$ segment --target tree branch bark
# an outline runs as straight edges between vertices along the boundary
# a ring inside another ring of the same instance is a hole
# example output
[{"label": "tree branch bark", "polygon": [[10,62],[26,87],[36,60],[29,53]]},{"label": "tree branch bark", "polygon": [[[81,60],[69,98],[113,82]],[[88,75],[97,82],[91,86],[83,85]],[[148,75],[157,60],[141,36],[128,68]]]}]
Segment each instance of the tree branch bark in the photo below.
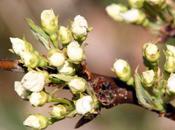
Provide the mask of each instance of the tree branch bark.
[{"label": "tree branch bark", "polygon": [[[102,105],[105,108],[109,108],[114,107],[119,104],[125,104],[127,103],[136,105],[141,107],[143,107],[139,105],[137,100],[135,90],[129,86],[128,86],[115,78],[101,75],[93,73],[88,72],[88,76],[90,76],[91,77],[87,78],[88,82],[90,83],[93,88],[96,95],[99,101]],[[25,68],[17,61],[19,60],[0,60],[0,69],[15,72],[25,72]],[[162,117],[166,117],[167,118],[175,121],[175,109],[171,106],[170,105],[167,107],[167,111],[166,113],[162,113],[156,112],[157,113]]]}]

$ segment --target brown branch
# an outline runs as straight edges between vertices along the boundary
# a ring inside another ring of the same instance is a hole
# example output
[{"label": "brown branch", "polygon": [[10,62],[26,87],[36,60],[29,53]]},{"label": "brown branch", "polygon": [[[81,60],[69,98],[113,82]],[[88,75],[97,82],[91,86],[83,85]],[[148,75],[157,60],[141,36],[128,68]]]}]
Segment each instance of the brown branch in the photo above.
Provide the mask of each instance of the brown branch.
[{"label": "brown branch", "polygon": [[[111,77],[99,75],[100,74],[89,73],[88,71],[88,75],[90,75],[88,81],[91,85],[92,86],[97,97],[99,101],[105,109],[106,108],[110,108],[115,106],[119,104],[125,104],[127,103],[136,105],[140,106],[138,103],[134,89],[133,89],[120,81],[119,81],[116,79]],[[6,70],[14,72],[24,72],[25,70],[21,64],[16,60],[0,60],[0,69]],[[171,106],[167,106],[167,113],[162,114],[157,112],[160,116],[162,116],[166,117],[175,121],[175,111]],[[85,68],[87,69],[86,66]]]}]

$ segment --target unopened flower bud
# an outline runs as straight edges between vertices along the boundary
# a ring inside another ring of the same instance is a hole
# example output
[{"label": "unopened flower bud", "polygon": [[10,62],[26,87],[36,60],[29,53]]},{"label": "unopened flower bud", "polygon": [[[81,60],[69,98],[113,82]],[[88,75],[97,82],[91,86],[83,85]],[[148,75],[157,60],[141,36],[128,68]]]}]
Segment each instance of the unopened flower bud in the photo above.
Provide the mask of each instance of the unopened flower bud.
[{"label": "unopened flower bud", "polygon": [[85,91],[87,87],[87,83],[85,79],[78,77],[76,77],[71,80],[70,81],[68,84],[70,88],[73,93],[84,92]]},{"label": "unopened flower bud", "polygon": [[89,112],[93,111],[94,107],[93,102],[93,100],[91,96],[83,96],[83,97],[77,100],[75,106],[76,106],[76,110],[78,114],[82,114],[83,115]]},{"label": "unopened flower bud", "polygon": [[31,52],[24,52],[22,56],[21,54],[21,58],[25,65],[26,66],[32,68],[33,68],[37,67],[40,61],[39,56],[38,56]]},{"label": "unopened flower bud", "polygon": [[65,57],[63,53],[61,52],[59,51],[61,50],[53,49],[51,50],[50,50],[48,54],[48,58],[50,65],[57,67],[61,67],[64,63],[65,61]]},{"label": "unopened flower bud", "polygon": [[64,65],[59,69],[59,73],[67,75],[73,75],[75,72],[75,70],[71,64],[67,61],[65,61]]},{"label": "unopened flower bud", "polygon": [[166,56],[166,60],[164,66],[165,71],[170,72],[168,73],[172,73],[175,72],[175,57],[170,56]]},{"label": "unopened flower bud", "polygon": [[79,44],[78,42],[74,41],[70,43],[67,47],[67,54],[68,56],[71,61],[77,63],[81,62],[84,58],[84,52],[82,48]]},{"label": "unopened flower bud", "polygon": [[157,62],[159,60],[160,56],[160,52],[158,48],[155,44],[150,43],[146,43],[143,47],[143,55],[146,60],[150,62]]},{"label": "unopened flower bud", "polygon": [[175,57],[175,46],[170,45],[166,45],[166,49],[167,48],[165,52],[166,54],[164,55],[169,56]]},{"label": "unopened flower bud", "polygon": [[72,24],[72,31],[74,39],[82,42],[83,41],[86,39],[88,32],[88,25],[87,21],[83,16],[77,15],[77,17],[76,15]]},{"label": "unopened flower bud", "polygon": [[27,99],[27,98],[29,94],[27,90],[25,89],[21,83],[22,82],[16,81],[15,80],[14,87],[15,91],[18,95],[19,96],[23,99]]},{"label": "unopened flower bud", "polygon": [[128,10],[126,6],[119,4],[112,4],[108,6],[107,5],[106,10],[107,14],[112,18],[117,21],[122,22],[123,21],[123,17],[122,14]]},{"label": "unopened flower bud", "polygon": [[30,96],[29,100],[32,105],[36,107],[44,105],[46,102],[47,104],[48,99],[48,95],[43,91],[39,92],[33,92]]},{"label": "unopened flower bud", "polygon": [[129,0],[129,3],[131,7],[136,8],[142,8],[143,4],[145,0]]},{"label": "unopened flower bud", "polygon": [[43,90],[43,89],[45,85],[48,81],[48,77],[47,74],[43,73],[45,72],[40,72],[32,70],[25,74],[21,81],[21,82],[24,87],[25,88],[30,91],[34,92],[38,92],[42,90]]},{"label": "unopened flower bud", "polygon": [[41,130],[47,127],[49,124],[48,118],[39,114],[34,114],[36,115],[30,115],[23,123],[24,125],[32,128],[35,129]]},{"label": "unopened flower bud", "polygon": [[113,65],[113,69],[116,74],[117,77],[121,80],[125,82],[127,82],[131,77],[131,68],[129,64],[124,60],[120,59],[118,59],[118,61],[117,59]]},{"label": "unopened flower bud", "polygon": [[153,85],[155,78],[155,74],[153,70],[149,70],[142,73],[142,82],[145,87],[151,87]]},{"label": "unopened flower bud", "polygon": [[140,10],[136,9],[131,9],[126,12],[124,13],[123,14],[122,16],[125,22],[130,23],[142,24],[146,18],[145,14]]},{"label": "unopened flower bud", "polygon": [[28,51],[27,50],[25,43],[22,39],[16,38],[10,38],[10,40],[12,44],[13,51],[17,54],[20,55],[24,52]]},{"label": "unopened flower bud", "polygon": [[175,93],[175,74],[173,73],[172,73],[167,81],[167,89],[170,91],[168,92]]},{"label": "unopened flower bud", "polygon": [[63,45],[65,45],[71,42],[72,38],[72,36],[71,31],[67,28],[63,26],[60,26],[59,32],[59,36],[60,40],[61,41]]},{"label": "unopened flower bud", "polygon": [[55,15],[52,9],[48,10],[46,10],[42,11],[41,16],[41,24],[44,30],[49,34],[50,34],[50,35],[55,33],[56,31],[57,33],[58,27],[58,17],[56,16]]},{"label": "unopened flower bud", "polygon": [[60,119],[64,118],[67,113],[67,110],[65,106],[60,104],[59,105],[53,106],[51,113],[51,115],[55,118]]}]

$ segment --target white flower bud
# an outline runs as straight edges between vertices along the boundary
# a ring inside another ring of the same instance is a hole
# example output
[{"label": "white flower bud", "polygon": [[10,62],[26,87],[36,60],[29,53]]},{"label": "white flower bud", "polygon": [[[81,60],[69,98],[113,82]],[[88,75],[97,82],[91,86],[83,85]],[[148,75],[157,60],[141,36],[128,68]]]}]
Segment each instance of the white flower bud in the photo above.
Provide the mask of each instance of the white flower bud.
[{"label": "white flower bud", "polygon": [[42,90],[43,90],[44,87],[48,79],[46,78],[48,78],[45,73],[41,72],[33,71],[34,70],[30,71],[23,76],[25,77],[23,77],[21,82],[24,87],[25,88],[30,91],[34,92],[38,92]]},{"label": "white flower bud", "polygon": [[151,87],[153,85],[155,78],[155,74],[153,70],[149,70],[142,73],[142,81],[143,85],[147,87]]},{"label": "white flower bud", "polygon": [[53,106],[51,113],[51,115],[55,118],[60,119],[64,118],[67,113],[67,110],[65,106],[61,105],[55,105],[57,106]]},{"label": "white flower bud", "polygon": [[84,41],[86,39],[88,31],[88,25],[87,21],[83,16],[77,15],[77,17],[76,15],[72,24],[72,32],[75,39],[78,40]]},{"label": "white flower bud", "polygon": [[12,38],[11,36],[10,41],[11,41],[13,50],[16,54],[20,55],[24,54],[22,53],[27,51],[27,49],[25,43],[26,42],[21,39],[17,38]]},{"label": "white flower bud", "polygon": [[64,65],[59,69],[59,73],[67,75],[73,75],[75,71],[75,70],[68,61],[65,61]]},{"label": "white flower bud", "polygon": [[39,57],[40,59],[40,57],[36,55],[32,52],[24,52],[21,56],[21,58],[24,63],[27,67],[35,68],[37,65],[38,67],[38,65],[40,61]]},{"label": "white flower bud", "polygon": [[17,81],[15,81],[14,86],[15,91],[18,95],[19,96],[23,99],[26,99],[28,96],[29,95],[27,90],[22,86],[21,82]]},{"label": "white flower bud", "polygon": [[122,22],[123,20],[123,18],[122,14],[128,10],[127,7],[123,6],[125,5],[117,4],[112,4],[108,6],[107,5],[106,10],[107,14],[112,18],[117,21]]},{"label": "white flower bud", "polygon": [[56,67],[60,67],[64,64],[65,60],[65,57],[63,53],[58,50],[54,49],[50,50],[48,54],[48,58],[50,65],[52,65]]},{"label": "white flower bud", "polygon": [[166,56],[171,56],[175,57],[175,46],[170,45],[166,45],[167,50],[166,51]]},{"label": "white flower bud", "polygon": [[43,91],[39,92],[33,92],[30,96],[29,100],[32,105],[35,106],[35,107],[45,105],[43,104],[47,103],[48,99],[48,95]]},{"label": "white flower bud", "polygon": [[168,73],[172,73],[175,72],[175,57],[171,56],[166,56],[166,60],[164,66],[165,71],[170,72]]},{"label": "white flower bud", "polygon": [[143,47],[143,55],[146,59],[147,60],[150,62],[157,62],[160,57],[160,52],[158,48],[155,44],[150,43],[146,43]]},{"label": "white flower bud", "polygon": [[131,7],[136,8],[142,8],[143,4],[145,0],[129,0],[129,3]]},{"label": "white flower bud", "polygon": [[85,91],[87,87],[87,83],[85,79],[78,77],[73,78],[72,80],[70,80],[68,84],[70,88],[73,93],[84,92]]},{"label": "white flower bud", "polygon": [[122,14],[124,15],[122,15],[125,22],[130,23],[142,24],[144,21],[146,17],[144,13],[141,11],[137,9],[131,9],[126,12]]},{"label": "white flower bud", "polygon": [[175,93],[175,74],[173,73],[172,73],[167,81],[167,88],[170,92]]},{"label": "white flower bud", "polygon": [[56,32],[58,29],[58,17],[56,16],[55,15],[52,9],[48,10],[46,10],[42,11],[41,16],[41,24],[43,28],[48,34],[52,34]]},{"label": "white flower bud", "polygon": [[22,123],[26,126],[31,127],[31,128],[40,130],[45,128],[49,125],[48,120],[48,118],[39,114],[35,114],[37,115],[31,115]]},{"label": "white flower bud", "polygon": [[113,69],[116,74],[117,77],[121,80],[125,82],[127,82],[131,77],[131,68],[129,64],[124,60],[120,59],[118,59],[118,61],[117,59],[113,65]]},{"label": "white flower bud", "polygon": [[75,106],[76,106],[76,110],[78,114],[82,114],[83,115],[87,113],[92,111],[94,109],[93,100],[91,96],[85,96],[77,100]]},{"label": "white flower bud", "polygon": [[72,62],[81,62],[84,58],[84,51],[83,50],[78,43],[79,42],[74,41],[70,43],[67,47],[67,54],[69,58]]},{"label": "white flower bud", "polygon": [[71,42],[72,38],[72,36],[71,31],[67,28],[63,26],[60,26],[59,32],[59,36],[60,40],[61,41],[63,45],[65,45]]}]

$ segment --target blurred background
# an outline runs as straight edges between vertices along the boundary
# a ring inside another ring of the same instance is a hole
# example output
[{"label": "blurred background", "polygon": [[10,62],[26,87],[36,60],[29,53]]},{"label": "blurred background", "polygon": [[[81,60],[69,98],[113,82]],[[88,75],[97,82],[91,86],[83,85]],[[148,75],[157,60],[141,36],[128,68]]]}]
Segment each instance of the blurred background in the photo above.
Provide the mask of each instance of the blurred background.
[{"label": "blurred background", "polygon": [[[10,36],[16,37],[21,37],[25,36],[33,45],[36,48],[42,53],[46,53],[42,46],[35,40],[25,21],[25,18],[32,18],[35,22],[39,24],[40,18],[40,14],[42,10],[52,8],[56,14],[59,14],[59,18],[60,24],[65,25],[76,15],[80,14],[86,17],[89,23],[93,27],[93,31],[89,35],[87,40],[88,46],[86,47],[87,61],[89,69],[94,72],[105,75],[114,76],[110,69],[116,58],[122,58],[126,59],[134,69],[138,64],[142,64],[142,60],[141,51],[142,45],[146,42],[155,40],[155,36],[152,35],[147,31],[140,27],[113,22],[115,21],[108,17],[105,11],[105,6],[113,2],[117,2],[115,0],[47,0],[0,0],[0,59],[13,59],[17,58],[8,51],[11,46],[9,39]],[[87,130],[91,129],[96,130],[175,130],[175,122],[169,120],[164,118],[160,118],[155,114],[138,107],[131,105],[121,105],[111,109],[103,110],[101,115],[96,118],[95,120],[79,129],[80,130]],[[26,102],[21,100],[14,91],[13,86],[13,82],[16,80],[20,80],[23,74],[19,73],[14,73],[0,70],[0,130],[27,130],[22,124],[23,120],[30,114],[35,112],[48,113],[48,107],[36,109]],[[59,129],[64,130],[73,130],[75,124],[78,120],[78,117],[74,119],[67,119],[57,123],[46,129],[49,130],[55,130]]]}]

